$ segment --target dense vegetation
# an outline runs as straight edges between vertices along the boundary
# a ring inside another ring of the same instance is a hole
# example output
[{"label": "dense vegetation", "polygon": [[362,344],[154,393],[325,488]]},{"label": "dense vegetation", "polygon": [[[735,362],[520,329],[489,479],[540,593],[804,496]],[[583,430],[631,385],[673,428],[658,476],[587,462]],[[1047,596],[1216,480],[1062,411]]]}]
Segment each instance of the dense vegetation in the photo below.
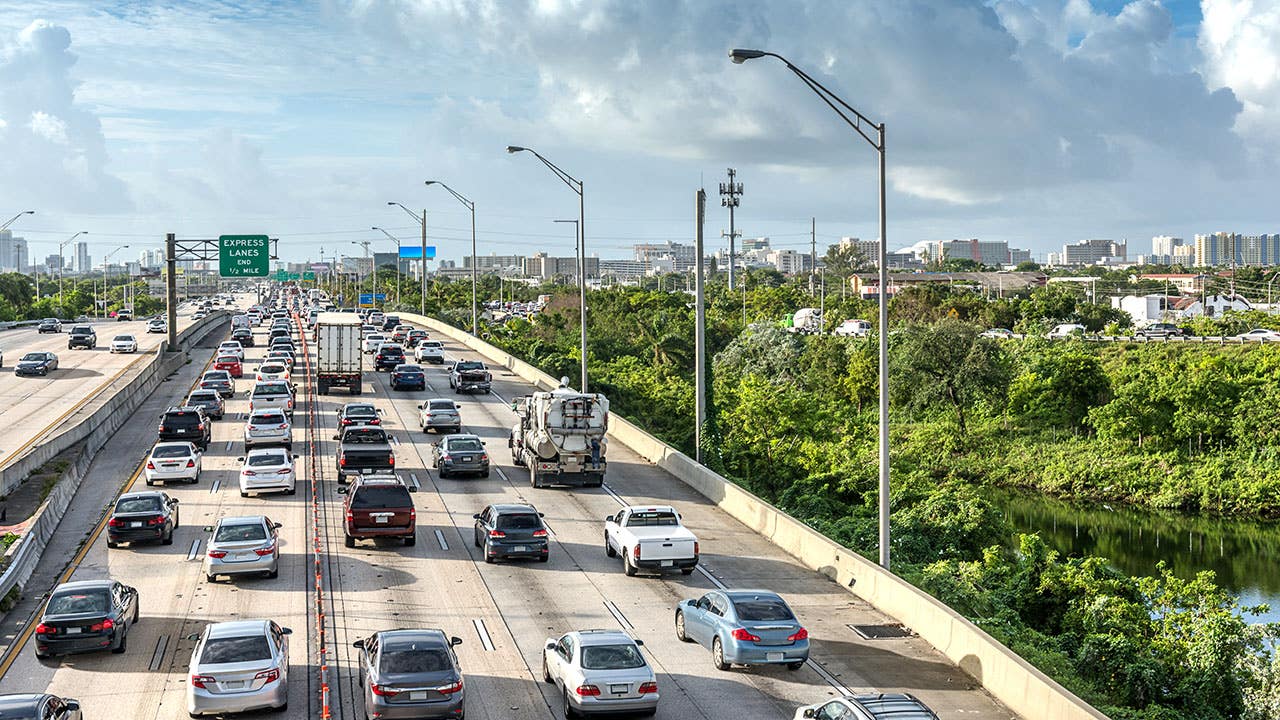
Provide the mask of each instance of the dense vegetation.
[{"label": "dense vegetation", "polygon": [[[13,321],[55,317],[70,320],[82,315],[91,316],[102,310],[95,310],[95,300],[101,300],[102,282],[94,277],[82,279],[63,279],[61,301],[59,300],[57,277],[41,276],[38,297],[33,276],[20,273],[1,273],[0,278],[0,321]],[[139,317],[159,313],[165,306],[165,298],[148,296],[146,281],[137,280],[132,283],[133,311]],[[110,277],[108,281],[106,311],[111,312],[124,307],[126,281],[121,277]]]},{"label": "dense vegetation", "polygon": [[[891,367],[894,569],[969,617],[1112,717],[1154,720],[1275,717],[1280,708],[1280,675],[1268,652],[1278,628],[1249,624],[1250,611],[1215,584],[1211,573],[1182,579],[1163,569],[1156,577],[1133,578],[1113,570],[1102,557],[1062,558],[1036,536],[1023,536],[1011,547],[1012,528],[981,490],[997,484],[1083,499],[1104,499],[1200,512],[1278,516],[1280,348],[987,340],[978,334],[994,325],[1030,331],[1073,320],[1096,330],[1127,324],[1127,316],[1084,300],[1075,287],[1053,285],[1016,297],[988,299],[967,290],[935,286],[908,289],[892,301]],[[745,293],[730,293],[716,280],[710,285],[708,308],[711,407],[703,450],[707,464],[846,546],[872,557],[876,554],[876,360],[874,343],[840,337],[793,335],[777,327],[777,319],[799,307],[816,305],[807,288],[767,272],[754,272]],[[618,288],[589,293],[589,354],[593,387],[608,394],[617,411],[687,452],[693,449],[693,314],[690,295],[644,288]],[[552,286],[517,291],[523,300],[545,291],[556,298],[536,322],[489,323],[480,330],[491,341],[556,376],[578,374],[578,312],[575,294]],[[462,327],[469,321],[470,285],[439,283],[432,288],[428,310]],[[871,304],[829,293],[825,299],[828,327],[847,317],[875,318]],[[1211,333],[1275,323],[1269,316],[1221,319]]]}]

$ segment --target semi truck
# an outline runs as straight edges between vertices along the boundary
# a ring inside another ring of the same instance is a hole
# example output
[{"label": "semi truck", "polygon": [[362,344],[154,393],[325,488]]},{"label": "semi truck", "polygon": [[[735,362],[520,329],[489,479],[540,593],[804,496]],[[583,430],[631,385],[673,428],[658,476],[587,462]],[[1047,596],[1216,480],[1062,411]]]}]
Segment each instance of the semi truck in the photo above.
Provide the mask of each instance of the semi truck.
[{"label": "semi truck", "polygon": [[513,400],[512,407],[518,416],[518,421],[511,429],[509,441],[513,462],[529,469],[531,486],[536,488],[556,484],[596,487],[602,486],[606,469],[606,437],[609,403],[604,395],[597,393],[580,393],[568,387],[568,378],[563,378],[558,389],[551,391],[541,391]]},{"label": "semi truck", "polygon": [[358,315],[351,313],[324,312],[318,315],[315,335],[317,350],[317,387],[319,394],[326,395],[332,387],[346,387],[352,395],[362,394],[362,380],[361,321]]}]

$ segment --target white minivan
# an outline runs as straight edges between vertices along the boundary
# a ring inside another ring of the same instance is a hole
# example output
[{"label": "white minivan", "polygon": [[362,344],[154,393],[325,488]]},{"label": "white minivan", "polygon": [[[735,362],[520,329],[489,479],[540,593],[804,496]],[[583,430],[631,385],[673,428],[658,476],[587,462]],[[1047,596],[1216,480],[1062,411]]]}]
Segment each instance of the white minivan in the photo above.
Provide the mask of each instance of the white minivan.
[{"label": "white minivan", "polygon": [[1066,323],[1057,325],[1045,336],[1050,339],[1059,339],[1082,336],[1086,331],[1086,328],[1082,325],[1073,323]]},{"label": "white minivan", "polygon": [[872,330],[872,326],[869,321],[856,319],[847,319],[831,332],[837,336],[860,337],[866,337]]}]

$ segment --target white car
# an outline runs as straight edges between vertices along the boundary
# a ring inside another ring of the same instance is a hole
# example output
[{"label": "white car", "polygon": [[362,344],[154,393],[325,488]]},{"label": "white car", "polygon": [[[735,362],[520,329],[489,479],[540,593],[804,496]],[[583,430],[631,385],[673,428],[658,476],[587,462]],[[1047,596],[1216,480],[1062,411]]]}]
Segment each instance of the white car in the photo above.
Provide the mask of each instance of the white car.
[{"label": "white car", "polygon": [[856,319],[850,319],[845,321],[831,332],[833,335],[851,337],[865,337],[869,335],[872,330],[872,326],[869,321]]},{"label": "white car", "polygon": [[215,353],[215,355],[236,355],[243,363],[245,356],[244,348],[239,341],[230,340],[222,342]]},{"label": "white car", "polygon": [[1082,335],[1087,331],[1083,325],[1071,323],[1064,323],[1056,326],[1045,336],[1050,339],[1059,339]]},{"label": "white car", "polygon": [[1016,337],[1015,333],[1011,330],[1004,328],[992,328],[979,333],[979,337],[990,339],[1000,339],[1005,340],[1012,339]]},{"label": "white car", "polygon": [[660,701],[655,674],[640,650],[642,642],[618,630],[586,630],[567,633],[559,638],[548,638],[544,644],[542,670],[544,682],[558,686],[563,700],[566,717],[599,713],[617,713],[638,712],[652,715]]},{"label": "white car", "polygon": [[136,338],[132,335],[118,335],[113,338],[109,348],[110,353],[136,353],[138,349],[138,344]]},{"label": "white car", "polygon": [[425,340],[420,342],[415,348],[414,355],[415,360],[419,362],[429,362],[433,364],[443,364],[444,360],[444,350],[441,342],[434,340]]},{"label": "white car", "polygon": [[936,720],[937,716],[933,711],[911,694],[899,693],[879,693],[864,695],[848,695],[804,706],[795,711],[794,720],[860,720],[864,718],[903,718],[903,720]]},{"label": "white car", "polygon": [[194,320],[200,320],[205,318],[209,315],[205,310],[201,309],[193,313],[192,318]]},{"label": "white car", "polygon": [[145,466],[144,473],[146,485],[151,486],[157,481],[169,482],[178,480],[190,483],[198,482],[202,466],[202,454],[191,442],[161,442],[154,446]]},{"label": "white car", "polygon": [[386,335],[379,333],[371,333],[365,336],[362,345],[362,349],[365,354],[371,354],[376,351],[380,345],[389,341]]},{"label": "white car", "polygon": [[272,408],[251,412],[245,424],[243,431],[243,440],[247,449],[257,446],[270,445],[282,445],[288,450],[292,448],[292,423],[283,410]]},{"label": "white car", "polygon": [[287,637],[292,631],[272,621],[255,619],[207,624],[192,650],[186,687],[186,707],[191,717],[264,709],[284,710],[288,703],[289,654]]},{"label": "white car", "polygon": [[264,358],[263,362],[265,363],[277,361],[285,364],[291,370],[295,364],[295,360],[293,352],[286,350],[269,350]]},{"label": "white car", "polygon": [[147,327],[147,333],[167,333],[168,329],[166,320],[157,318],[149,321]]},{"label": "white car", "polygon": [[1259,328],[1234,336],[1241,339],[1267,342],[1280,341],[1280,332],[1262,328]]},{"label": "white car", "polygon": [[265,361],[260,365],[256,375],[256,381],[264,381],[277,380],[290,381],[290,368],[283,360]]},{"label": "white car", "polygon": [[240,458],[243,464],[239,477],[240,497],[247,497],[252,492],[282,491],[292,496],[296,490],[296,476],[294,466],[294,457],[286,448],[272,447],[251,450],[246,457]]}]

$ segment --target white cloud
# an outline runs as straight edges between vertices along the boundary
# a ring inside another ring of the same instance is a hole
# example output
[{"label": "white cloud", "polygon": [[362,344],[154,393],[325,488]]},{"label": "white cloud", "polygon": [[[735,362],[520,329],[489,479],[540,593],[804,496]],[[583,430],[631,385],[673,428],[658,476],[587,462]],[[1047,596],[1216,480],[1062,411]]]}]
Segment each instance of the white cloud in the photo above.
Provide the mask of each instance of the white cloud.
[{"label": "white cloud", "polygon": [[29,128],[33,134],[57,145],[68,145],[67,126],[65,122],[54,116],[41,111],[36,111],[31,114]]},{"label": "white cloud", "polygon": [[1280,0],[1202,0],[1203,19],[1199,36],[1199,44],[1204,56],[1204,72],[1212,86],[1230,88],[1245,104],[1236,126],[1242,136],[1264,144],[1257,153],[1273,158],[1280,147]]}]

